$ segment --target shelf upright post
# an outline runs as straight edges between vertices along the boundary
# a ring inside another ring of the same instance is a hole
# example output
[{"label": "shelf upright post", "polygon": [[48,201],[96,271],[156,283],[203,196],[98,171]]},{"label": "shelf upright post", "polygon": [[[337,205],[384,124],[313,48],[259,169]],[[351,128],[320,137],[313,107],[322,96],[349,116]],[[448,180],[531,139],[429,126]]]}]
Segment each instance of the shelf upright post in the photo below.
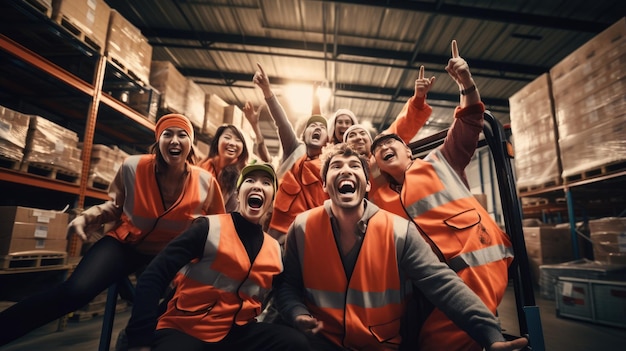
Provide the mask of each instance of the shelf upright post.
[{"label": "shelf upright post", "polygon": [[[79,193],[77,203],[77,208],[82,210],[84,209],[85,199],[89,178],[90,165],[92,149],[94,138],[99,105],[101,100],[106,64],[106,57],[102,54],[99,58],[94,75],[94,91],[88,112],[83,141],[82,157],[82,167],[80,179]],[[77,236],[73,236],[68,248],[68,252],[70,256],[76,256],[80,253],[77,252]]]},{"label": "shelf upright post", "polygon": [[564,190],[566,197],[567,206],[569,222],[570,226],[571,238],[572,244],[573,256],[575,260],[580,259],[580,257],[576,227],[576,221],[575,216],[573,196],[571,191],[568,186],[564,186]]}]

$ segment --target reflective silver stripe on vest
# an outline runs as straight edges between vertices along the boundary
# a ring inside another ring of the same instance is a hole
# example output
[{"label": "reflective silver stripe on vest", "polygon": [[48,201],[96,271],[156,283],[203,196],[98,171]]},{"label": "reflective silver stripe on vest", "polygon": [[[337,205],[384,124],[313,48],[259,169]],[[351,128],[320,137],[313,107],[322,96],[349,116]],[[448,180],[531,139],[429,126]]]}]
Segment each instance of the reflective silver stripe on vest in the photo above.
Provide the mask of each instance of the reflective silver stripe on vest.
[{"label": "reflective silver stripe on vest", "polygon": [[133,218],[134,200],[134,194],[136,174],[137,168],[139,161],[142,157],[141,155],[131,155],[126,158],[122,164],[123,178],[124,187],[126,191],[126,197],[124,201],[123,211],[129,218]]},{"label": "reflective silver stripe on vest", "polygon": [[293,223],[293,232],[296,241],[299,259],[301,266],[304,261],[304,253],[305,249],[304,245],[305,241],[305,235],[306,223],[308,219],[309,210],[298,215],[295,219]]},{"label": "reflective silver stripe on vest", "polygon": [[510,258],[514,257],[512,248],[507,247],[503,245],[496,245],[465,253],[450,259],[448,265],[456,272],[468,267],[475,267],[502,260],[506,258]]},{"label": "reflective silver stripe on vest", "polygon": [[391,289],[381,292],[373,292],[361,291],[353,289],[348,289],[345,296],[343,292],[333,292],[307,288],[307,293],[310,300],[317,306],[321,308],[344,309],[344,300],[349,304],[354,305],[364,308],[380,308],[392,303],[402,303],[403,299],[403,294],[400,290]]},{"label": "reflective silver stripe on vest", "polygon": [[[407,212],[413,219],[432,209],[446,204],[453,201],[473,196],[461,179],[448,163],[438,149],[429,154],[423,161],[417,160],[414,162],[427,162],[432,165],[437,175],[446,188],[438,192],[427,196],[411,204],[405,204]],[[412,186],[419,186],[418,183]]]},{"label": "reflective silver stripe on vest", "polygon": [[202,213],[202,207],[204,204],[204,199],[207,199],[211,183],[212,174],[207,171],[198,172],[201,182],[198,188],[199,193],[198,198],[202,200],[198,204],[198,208],[194,209],[194,213]]}]

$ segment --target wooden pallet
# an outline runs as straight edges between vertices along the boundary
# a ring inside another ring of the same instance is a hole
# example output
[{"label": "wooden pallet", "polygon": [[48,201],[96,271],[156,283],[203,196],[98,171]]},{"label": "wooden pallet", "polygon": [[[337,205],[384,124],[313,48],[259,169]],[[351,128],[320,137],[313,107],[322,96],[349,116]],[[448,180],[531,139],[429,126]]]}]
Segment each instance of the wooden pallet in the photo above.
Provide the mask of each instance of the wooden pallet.
[{"label": "wooden pallet", "polygon": [[75,37],[82,42],[86,44],[98,52],[102,54],[104,51],[104,43],[88,34],[83,31],[79,26],[75,25],[73,20],[69,17],[62,14],[58,14],[55,18],[52,18],[52,20],[62,27]]},{"label": "wooden pallet", "polygon": [[33,174],[38,175],[57,180],[65,181],[71,183],[78,184],[80,181],[79,173],[65,169],[59,166],[36,162],[22,162],[20,169],[21,172]]},{"label": "wooden pallet", "polygon": [[121,60],[115,57],[109,56],[107,58],[109,62],[113,63],[115,67],[119,68],[118,69],[126,74],[134,80],[140,85],[145,87],[146,86],[147,86],[149,82],[144,82],[144,80],[139,77],[132,69],[128,68],[126,64]]},{"label": "wooden pallet", "polygon": [[626,161],[622,160],[615,162],[606,164],[591,168],[582,172],[571,175],[564,177],[564,183],[569,184],[578,181],[580,181],[611,174],[626,170]]},{"label": "wooden pallet", "polygon": [[64,266],[67,261],[67,252],[45,251],[25,251],[14,253],[0,257],[0,269],[5,270],[20,270],[36,268]]},{"label": "wooden pallet", "polygon": [[101,177],[97,177],[92,175],[88,179],[88,187],[98,189],[104,190],[108,190],[109,187],[111,182],[107,180],[102,179]]},{"label": "wooden pallet", "polygon": [[546,198],[545,198],[524,197],[523,199],[522,197],[522,207],[529,207],[536,206],[545,205],[549,202],[547,198]]},{"label": "wooden pallet", "polygon": [[545,189],[552,187],[561,185],[563,181],[561,177],[555,177],[545,182],[536,184],[521,186],[518,185],[518,192],[521,194],[533,191]]},{"label": "wooden pallet", "polygon": [[40,0],[23,0],[23,2],[28,4],[32,8],[41,13],[48,18],[51,18],[52,14],[52,8],[50,4],[49,5],[46,1]]},{"label": "wooden pallet", "polygon": [[19,170],[21,165],[21,159],[17,160],[13,157],[3,154],[0,150],[0,168],[3,168],[15,170]]}]

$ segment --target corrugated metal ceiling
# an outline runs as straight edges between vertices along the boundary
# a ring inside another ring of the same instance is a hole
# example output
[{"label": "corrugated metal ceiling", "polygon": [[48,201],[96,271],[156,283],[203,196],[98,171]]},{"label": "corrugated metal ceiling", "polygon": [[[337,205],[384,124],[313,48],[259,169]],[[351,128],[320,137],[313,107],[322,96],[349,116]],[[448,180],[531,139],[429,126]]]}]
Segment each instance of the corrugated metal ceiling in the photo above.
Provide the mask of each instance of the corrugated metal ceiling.
[{"label": "corrugated metal ceiling", "polygon": [[[468,61],[485,103],[503,123],[508,123],[508,98],[513,94],[594,36],[626,14],[626,2],[603,0],[529,0],[349,1],[286,0],[107,0],[108,4],[141,29],[153,46],[153,60],[171,60],[183,74],[194,79],[208,93],[216,94],[229,103],[241,106],[248,100],[257,106],[264,103],[261,92],[251,82],[257,62],[263,65],[278,96],[293,122],[310,112],[310,96],[306,95],[295,101],[287,101],[287,83],[311,84],[317,81],[326,82],[333,92],[331,100],[321,108],[328,118],[339,108],[349,108],[363,121],[369,121],[380,131],[390,124],[412,93],[419,66],[424,64],[427,76],[435,75],[437,80],[427,100],[435,107],[430,123],[417,136],[422,137],[447,127],[452,119],[452,109],[459,101],[457,88],[444,69],[450,54],[450,42],[456,38],[462,56]],[[264,115],[263,132],[269,140],[277,137],[268,116]]]}]

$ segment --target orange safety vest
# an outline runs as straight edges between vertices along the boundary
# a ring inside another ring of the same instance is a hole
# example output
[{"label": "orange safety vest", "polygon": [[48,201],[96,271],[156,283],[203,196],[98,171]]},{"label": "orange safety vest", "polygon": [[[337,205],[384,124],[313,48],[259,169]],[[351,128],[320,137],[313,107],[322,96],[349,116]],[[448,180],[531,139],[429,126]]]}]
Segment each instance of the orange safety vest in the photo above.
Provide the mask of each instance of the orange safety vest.
[{"label": "orange safety vest", "polygon": [[305,211],[321,205],[329,198],[328,194],[324,192],[320,172],[321,166],[321,162],[319,158],[311,160],[307,155],[303,155],[294,165],[289,171],[285,173],[280,181],[278,189],[275,196],[272,216],[269,227],[270,229],[278,231],[282,233],[286,233],[297,215]]},{"label": "orange safety vest", "polygon": [[122,171],[126,192],[121,219],[121,224],[107,234],[123,242],[135,245],[140,252],[154,255],[161,251],[171,240],[187,229],[193,219],[199,216],[213,213],[204,213],[203,206],[206,202],[208,196],[213,196],[212,202],[217,213],[224,213],[223,202],[217,181],[207,172],[195,166],[187,165],[188,173],[181,196],[171,208],[164,210],[162,200],[154,169],[157,156],[152,155],[136,155],[128,157],[122,165]]},{"label": "orange safety vest", "polygon": [[176,292],[168,304],[167,310],[159,319],[157,329],[174,328],[206,342],[218,342],[228,334],[233,324],[242,325],[252,322],[261,312],[262,304],[272,287],[273,278],[283,270],[280,246],[276,240],[265,234],[262,246],[254,262],[250,262],[246,251],[236,231],[231,215],[223,215],[207,216],[209,223],[209,231],[202,258],[187,265],[180,270],[176,278]]},{"label": "orange safety vest", "polygon": [[[494,314],[501,301],[508,283],[508,268],[514,258],[510,240],[474,197],[442,155],[439,149],[428,155],[424,160],[416,159],[406,172],[404,185],[400,196],[407,213],[419,227],[438,247],[444,256],[448,264],[481,299]],[[444,344],[446,350],[459,350],[482,349],[464,332],[457,327],[439,310],[435,310],[426,321],[420,335],[420,350],[440,350]],[[455,348],[446,345],[460,346]]]},{"label": "orange safety vest", "polygon": [[313,316],[324,323],[324,328],[319,332],[336,345],[352,350],[396,350],[401,342],[400,323],[406,307],[407,291],[406,279],[400,275],[398,268],[398,257],[402,252],[402,244],[406,236],[407,220],[380,210],[370,218],[356,264],[350,280],[346,277],[340,255],[334,237],[329,216],[324,207],[320,206],[307,212],[299,217],[294,226],[297,242],[304,242],[303,249],[299,253],[306,296],[305,304]]}]

